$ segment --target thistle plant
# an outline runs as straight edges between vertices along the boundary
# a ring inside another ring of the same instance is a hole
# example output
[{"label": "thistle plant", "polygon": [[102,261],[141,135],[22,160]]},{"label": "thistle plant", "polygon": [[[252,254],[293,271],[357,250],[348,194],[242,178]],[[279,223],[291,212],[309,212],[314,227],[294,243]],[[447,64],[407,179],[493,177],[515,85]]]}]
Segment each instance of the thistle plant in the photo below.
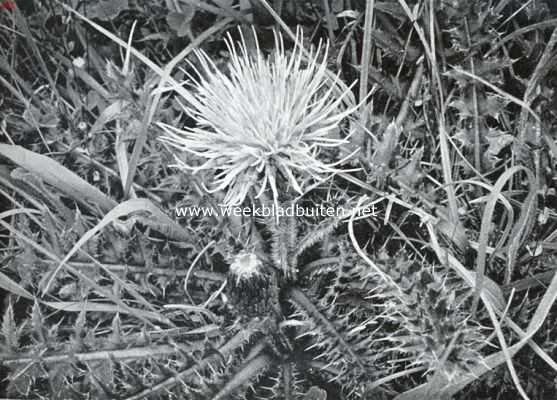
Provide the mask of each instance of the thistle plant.
[{"label": "thistle plant", "polygon": [[315,51],[307,53],[300,44],[302,36],[299,30],[293,50],[287,54],[282,36],[275,32],[275,49],[268,58],[260,48],[255,34],[255,49],[251,52],[240,30],[241,40],[235,43],[229,34],[226,43],[230,56],[226,72],[220,70],[203,50],[195,51],[199,64],[199,68],[190,63],[197,76],[189,75],[191,91],[181,103],[186,114],[197,123],[194,127],[176,127],[160,123],[166,134],[162,139],[179,151],[193,154],[198,160],[184,160],[180,155],[176,155],[177,167],[197,172],[208,171],[212,179],[206,190],[210,192],[225,191],[224,205],[239,205],[251,191],[256,198],[270,188],[273,200],[277,205],[279,189],[290,188],[301,194],[305,184],[322,180],[336,171],[336,167],[349,157],[327,163],[323,153],[347,143],[347,137],[341,138],[338,124],[358,107],[354,104],[346,105],[351,90],[327,69],[328,45],[320,42]]}]

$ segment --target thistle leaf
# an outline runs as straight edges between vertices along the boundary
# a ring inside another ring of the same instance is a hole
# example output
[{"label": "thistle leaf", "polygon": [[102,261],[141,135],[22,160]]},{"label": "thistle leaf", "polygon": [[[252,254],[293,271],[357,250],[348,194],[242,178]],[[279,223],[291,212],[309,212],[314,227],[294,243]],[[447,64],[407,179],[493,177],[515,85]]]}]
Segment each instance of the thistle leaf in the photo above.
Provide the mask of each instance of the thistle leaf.
[{"label": "thistle leaf", "polygon": [[13,309],[11,301],[10,301],[4,313],[2,321],[2,328],[3,344],[7,352],[15,352],[19,347],[19,333],[14,317]]},{"label": "thistle leaf", "polygon": [[270,356],[263,354],[259,354],[244,364],[241,369],[234,374],[234,375],[216,395],[212,397],[212,400],[219,400],[227,398],[230,394],[238,388],[262,373],[268,368],[271,362]]}]

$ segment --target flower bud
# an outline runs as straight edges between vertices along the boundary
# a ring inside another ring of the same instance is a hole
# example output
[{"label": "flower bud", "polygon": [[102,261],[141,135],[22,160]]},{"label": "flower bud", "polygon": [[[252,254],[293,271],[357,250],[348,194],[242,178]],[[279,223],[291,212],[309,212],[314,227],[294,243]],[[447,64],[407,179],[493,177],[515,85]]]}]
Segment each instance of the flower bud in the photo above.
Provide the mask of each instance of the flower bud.
[{"label": "flower bud", "polygon": [[274,275],[271,269],[266,266],[254,253],[250,252],[242,251],[235,256],[229,270],[227,288],[231,303],[242,315],[249,316],[266,316],[278,310],[278,286]]}]

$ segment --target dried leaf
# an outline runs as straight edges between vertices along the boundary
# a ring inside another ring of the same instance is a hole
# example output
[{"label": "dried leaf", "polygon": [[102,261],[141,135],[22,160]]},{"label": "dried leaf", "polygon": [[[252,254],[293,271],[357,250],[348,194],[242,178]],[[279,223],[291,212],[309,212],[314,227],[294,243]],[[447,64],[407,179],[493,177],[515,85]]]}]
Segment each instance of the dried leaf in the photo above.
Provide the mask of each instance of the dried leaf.
[{"label": "dried leaf", "polygon": [[394,122],[391,122],[386,129],[381,139],[377,140],[374,153],[372,157],[371,164],[374,166],[384,168],[388,168],[394,156],[395,151],[401,131]]},{"label": "dried leaf", "polygon": [[420,163],[423,156],[424,149],[420,148],[419,150],[414,153],[408,163],[397,172],[396,180],[402,183],[407,187],[412,188],[420,182],[424,175],[420,167]]},{"label": "dried leaf", "polygon": [[460,221],[455,221],[450,218],[450,214],[448,210],[442,208],[438,208],[437,213],[439,220],[436,225],[436,229],[448,240],[452,243],[458,248],[460,252],[464,253],[468,249],[469,245],[467,234],[465,229],[463,225]]},{"label": "dried leaf", "polygon": [[172,30],[175,31],[178,37],[182,37],[187,35],[191,37],[192,36],[191,27],[191,22],[194,16],[196,11],[195,7],[182,4],[182,12],[172,12],[167,15],[166,19],[167,23]]},{"label": "dried leaf", "polygon": [[88,2],[86,6],[80,7],[79,11],[83,13],[87,17],[91,19],[99,19],[103,21],[107,21],[112,20],[117,17],[119,13],[125,10],[130,8],[128,0],[99,0],[94,2]]},{"label": "dried leaf", "polygon": [[503,149],[513,143],[515,140],[514,136],[507,134],[502,131],[495,129],[489,129],[486,139],[488,143],[488,147],[485,153],[485,157],[491,164],[493,167],[499,160],[498,155]]}]

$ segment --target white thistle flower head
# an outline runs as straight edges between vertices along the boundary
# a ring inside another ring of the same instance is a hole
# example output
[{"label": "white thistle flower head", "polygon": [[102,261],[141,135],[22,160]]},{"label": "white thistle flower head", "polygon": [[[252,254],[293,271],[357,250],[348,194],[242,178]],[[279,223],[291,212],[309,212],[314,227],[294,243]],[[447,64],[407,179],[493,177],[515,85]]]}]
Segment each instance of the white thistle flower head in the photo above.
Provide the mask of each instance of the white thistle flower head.
[{"label": "white thistle flower head", "polygon": [[[190,153],[201,160],[195,166],[176,156],[177,167],[195,171],[210,171],[212,180],[206,189],[210,192],[225,191],[224,205],[237,205],[242,203],[250,191],[257,197],[270,187],[274,202],[278,205],[278,188],[292,188],[302,195],[304,182],[316,183],[337,171],[336,167],[354,153],[329,165],[320,159],[327,148],[338,147],[348,142],[336,134],[339,123],[356,109],[357,105],[349,102],[352,88],[342,84],[338,77],[327,70],[327,45],[319,44],[314,52],[307,53],[301,46],[302,34],[298,29],[295,46],[290,54],[286,53],[281,35],[275,32],[275,49],[270,57],[266,57],[261,50],[254,30],[256,47],[253,53],[249,51],[241,31],[241,41],[235,43],[229,34],[226,43],[230,56],[227,73],[220,70],[203,50],[196,51],[201,71],[191,65],[198,76],[187,75],[193,81],[191,95],[186,94],[182,106],[184,110],[196,123],[195,127],[179,128],[160,123],[166,134],[162,140],[181,151]],[[324,50],[324,55],[319,57],[320,50]]]},{"label": "white thistle flower head", "polygon": [[262,263],[254,253],[246,252],[241,252],[235,256],[233,261],[230,267],[230,273],[236,278],[237,284],[241,280],[250,280],[257,276],[261,274]]}]

